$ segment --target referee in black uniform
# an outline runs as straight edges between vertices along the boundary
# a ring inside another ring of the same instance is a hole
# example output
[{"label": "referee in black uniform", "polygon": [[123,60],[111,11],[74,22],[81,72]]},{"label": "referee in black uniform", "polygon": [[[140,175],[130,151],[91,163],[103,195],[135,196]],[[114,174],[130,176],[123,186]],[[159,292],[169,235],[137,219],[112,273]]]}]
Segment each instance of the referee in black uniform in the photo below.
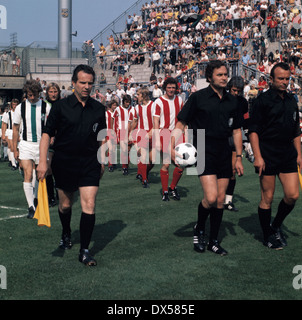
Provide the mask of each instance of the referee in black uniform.
[{"label": "referee in black uniform", "polygon": [[95,199],[98,191],[99,181],[103,172],[103,166],[98,162],[97,155],[100,144],[97,138],[99,131],[106,128],[105,107],[100,103],[90,97],[91,90],[95,80],[95,74],[93,69],[86,65],[78,65],[73,72],[72,81],[74,88],[74,94],[67,97],[54,103],[51,109],[42,137],[40,145],[40,161],[37,171],[37,177],[42,180],[46,176],[47,170],[47,155],[51,136],[55,138],[53,149],[54,153],[51,165],[53,174],[55,179],[59,197],[59,206],[58,210],[63,229],[60,247],[64,249],[70,249],[72,245],[70,224],[72,207],[73,195],[75,191],[79,190],[82,211],[80,223],[80,251],[79,260],[88,266],[96,265],[96,261],[90,254],[88,250],[95,223]]},{"label": "referee in black uniform", "polygon": [[[271,88],[267,91],[261,94],[254,102],[251,109],[249,132],[250,140],[255,157],[254,166],[260,178],[261,198],[258,208],[258,215],[263,234],[263,244],[268,247],[274,249],[281,249],[288,244],[281,229],[281,225],[288,214],[293,210],[295,203],[299,196],[299,182],[297,165],[301,168],[302,165],[299,116],[298,106],[293,95],[287,92],[288,85],[291,73],[288,65],[284,63],[278,63],[272,68],[270,76]],[[274,219],[271,223],[271,206],[274,196],[276,176],[278,176],[283,188],[284,196],[280,202]]]},{"label": "referee in black uniform", "polygon": [[[198,221],[194,228],[194,249],[198,252],[204,252],[206,247],[205,234],[205,226],[207,218],[210,214],[210,228],[209,241],[207,249],[217,254],[226,255],[227,251],[221,247],[218,239],[218,235],[223,214],[225,194],[229,180],[232,175],[232,151],[228,141],[229,136],[233,135],[235,148],[237,153],[235,168],[239,176],[243,175],[242,157],[241,159],[242,147],[242,136],[241,132],[242,120],[242,115],[236,98],[230,94],[226,92],[228,76],[226,65],[222,61],[214,60],[207,65],[205,76],[210,85],[206,88],[198,91],[192,94],[178,115],[178,122],[175,129],[180,129],[176,134],[184,130],[187,124],[189,129],[193,129],[193,138],[194,144],[198,151],[198,146],[197,139],[198,129],[205,129],[205,154],[198,153],[198,158],[205,155],[205,167],[202,173],[197,162],[197,169],[199,177],[204,193],[203,198],[198,207]],[[172,147],[172,153],[171,158],[175,160],[175,152]]]}]

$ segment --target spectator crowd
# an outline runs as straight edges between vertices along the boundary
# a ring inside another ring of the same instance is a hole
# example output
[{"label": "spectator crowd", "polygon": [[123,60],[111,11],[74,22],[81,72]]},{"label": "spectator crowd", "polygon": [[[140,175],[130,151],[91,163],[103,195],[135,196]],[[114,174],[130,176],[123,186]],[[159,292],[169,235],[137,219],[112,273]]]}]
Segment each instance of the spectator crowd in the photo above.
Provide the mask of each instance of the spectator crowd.
[{"label": "spectator crowd", "polygon": [[[283,61],[290,64],[295,85],[301,87],[302,62],[301,57],[301,1],[267,0],[231,0],[223,1],[157,0],[142,5],[140,14],[128,15],[125,22],[125,32],[109,36],[109,45],[106,49],[103,43],[99,43],[99,49],[96,53],[96,59],[101,69],[102,87],[106,84],[105,70],[112,70],[112,75],[117,78],[115,90],[111,92],[116,92],[118,86],[122,86],[124,91],[134,90],[139,84],[135,82],[131,74],[131,65],[140,65],[151,68],[150,83],[150,97],[154,99],[160,94],[161,82],[169,76],[177,77],[183,95],[187,98],[193,87],[195,91],[196,78],[204,78],[204,72],[207,62],[216,59],[225,60],[229,66],[230,76],[237,74],[242,71],[241,75],[248,85],[255,78],[260,85],[255,84],[255,88],[259,93],[267,89],[269,74],[274,64]],[[262,86],[263,79],[267,84]],[[238,69],[242,63],[242,69]]]}]

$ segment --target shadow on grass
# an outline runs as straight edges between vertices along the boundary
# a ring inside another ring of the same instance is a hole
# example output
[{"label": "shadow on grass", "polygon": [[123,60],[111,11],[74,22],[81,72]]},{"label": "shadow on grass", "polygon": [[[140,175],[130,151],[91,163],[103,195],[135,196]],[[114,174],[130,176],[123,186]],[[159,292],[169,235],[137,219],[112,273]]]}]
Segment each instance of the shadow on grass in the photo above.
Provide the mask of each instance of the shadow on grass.
[{"label": "shadow on grass", "polygon": [[[238,222],[238,226],[242,228],[245,232],[253,236],[255,240],[256,240],[262,243],[263,237],[258,217],[258,214],[252,214],[251,216],[245,217],[240,218]],[[219,232],[219,238],[221,240],[229,234],[235,236],[236,234],[235,228],[237,224],[227,221],[222,221],[221,226]],[[174,235],[178,237],[193,237],[193,228],[196,222],[192,222],[180,228],[174,232]],[[299,234],[290,230],[283,223],[282,230],[286,239],[289,235],[297,237]],[[206,224],[206,232],[205,230],[206,235],[209,235],[209,217]]]},{"label": "shadow on grass", "polygon": [[148,179],[150,183],[156,184],[161,182],[160,175],[160,173],[154,170],[154,171],[151,170],[148,175]]},{"label": "shadow on grass", "polygon": [[250,201],[244,197],[240,196],[239,194],[235,193],[234,196],[234,201],[233,201],[234,203],[238,202],[249,203]]},{"label": "shadow on grass", "polygon": [[249,216],[240,218],[238,221],[238,226],[239,226],[248,233],[253,236],[255,240],[262,242],[263,240],[261,229],[259,221],[258,216],[257,214],[252,214]]},{"label": "shadow on grass", "polygon": [[[258,214],[252,214],[251,216],[242,218],[239,219],[238,225],[244,230],[255,237],[253,238],[261,242],[263,241],[263,236],[259,221]],[[288,234],[289,234],[293,236],[299,236],[299,234],[290,230],[283,224],[281,228],[284,234],[285,238],[288,238]],[[272,222],[273,220],[274,216],[273,218],[272,216]]]},{"label": "shadow on grass", "polygon": [[[236,235],[235,228],[233,227],[237,226],[233,223],[228,221],[222,221],[221,226],[219,232],[219,238],[222,239],[228,234],[234,235],[235,236]],[[174,232],[174,236],[175,235],[179,237],[193,237],[193,228],[196,223],[197,222],[192,222],[182,227]],[[205,231],[206,235],[209,235],[209,220],[208,218]]]},{"label": "shadow on grass", "polygon": [[[177,186],[177,188],[180,198],[186,198],[188,193],[190,192],[188,188],[180,186]],[[161,187],[159,191],[159,192],[162,197],[163,193],[162,188]],[[170,193],[169,192],[169,197],[171,201],[173,199]]]},{"label": "shadow on grass", "polygon": [[[113,220],[106,223],[95,225],[91,241],[92,245],[90,248],[90,252],[94,255],[103,250],[127,225],[120,220]],[[80,244],[80,234],[78,229],[72,233],[71,237],[73,244]],[[65,250],[58,248],[52,252],[52,255],[58,257],[64,257]]]}]

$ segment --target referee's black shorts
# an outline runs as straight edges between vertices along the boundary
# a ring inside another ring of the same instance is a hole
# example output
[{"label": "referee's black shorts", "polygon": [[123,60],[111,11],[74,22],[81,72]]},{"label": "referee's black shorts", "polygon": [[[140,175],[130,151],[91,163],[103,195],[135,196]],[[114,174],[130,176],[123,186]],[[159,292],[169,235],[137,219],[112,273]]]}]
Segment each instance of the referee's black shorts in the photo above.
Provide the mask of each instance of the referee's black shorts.
[{"label": "referee's black shorts", "polygon": [[211,175],[216,175],[218,179],[227,178],[231,178],[233,174],[232,165],[232,150],[230,145],[228,139],[219,139],[205,137],[205,147],[204,162],[205,164],[203,173],[198,172],[198,176]]},{"label": "referee's black shorts", "polygon": [[[265,163],[265,169],[262,174],[265,175],[277,175],[280,173],[288,173],[297,172],[297,151],[294,146],[292,142],[285,143],[279,142],[278,144],[271,141],[261,141],[260,139],[259,143],[260,151]],[[256,173],[259,173],[256,168]]]},{"label": "referee's black shorts", "polygon": [[55,181],[56,188],[69,192],[73,192],[77,191],[79,187],[92,186],[99,186],[99,183],[101,175],[101,165],[97,159],[97,155],[83,156],[78,156],[74,157],[61,154],[59,152],[55,152],[52,162],[52,170]]}]

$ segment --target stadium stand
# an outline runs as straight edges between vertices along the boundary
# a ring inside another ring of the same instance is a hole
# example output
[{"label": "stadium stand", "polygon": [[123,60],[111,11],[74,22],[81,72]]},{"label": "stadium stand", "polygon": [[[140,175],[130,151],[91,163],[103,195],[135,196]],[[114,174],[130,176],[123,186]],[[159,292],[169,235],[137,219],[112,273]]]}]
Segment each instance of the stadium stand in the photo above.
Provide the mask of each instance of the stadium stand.
[{"label": "stadium stand", "polygon": [[[149,85],[151,93],[153,89],[153,84],[150,79],[164,79],[168,76],[177,77],[181,85],[185,79],[195,88],[196,80],[204,78],[204,70],[208,60],[215,59],[221,59],[226,61],[231,75],[242,75],[248,85],[253,75],[258,83],[261,75],[268,83],[268,76],[273,64],[279,61],[285,61],[293,65],[292,77],[299,88],[297,95],[300,96],[301,81],[300,52],[302,45],[300,39],[301,1],[265,0],[206,1],[186,0],[158,0],[147,2],[141,6],[139,14],[128,15],[124,24],[124,30],[118,33],[111,34],[108,38],[108,43],[88,44],[97,47],[92,49],[94,66],[98,79],[97,88],[104,93],[108,87],[114,92],[119,84],[125,84],[125,90],[130,75],[134,83]],[[256,89],[260,91],[257,83]]]}]

